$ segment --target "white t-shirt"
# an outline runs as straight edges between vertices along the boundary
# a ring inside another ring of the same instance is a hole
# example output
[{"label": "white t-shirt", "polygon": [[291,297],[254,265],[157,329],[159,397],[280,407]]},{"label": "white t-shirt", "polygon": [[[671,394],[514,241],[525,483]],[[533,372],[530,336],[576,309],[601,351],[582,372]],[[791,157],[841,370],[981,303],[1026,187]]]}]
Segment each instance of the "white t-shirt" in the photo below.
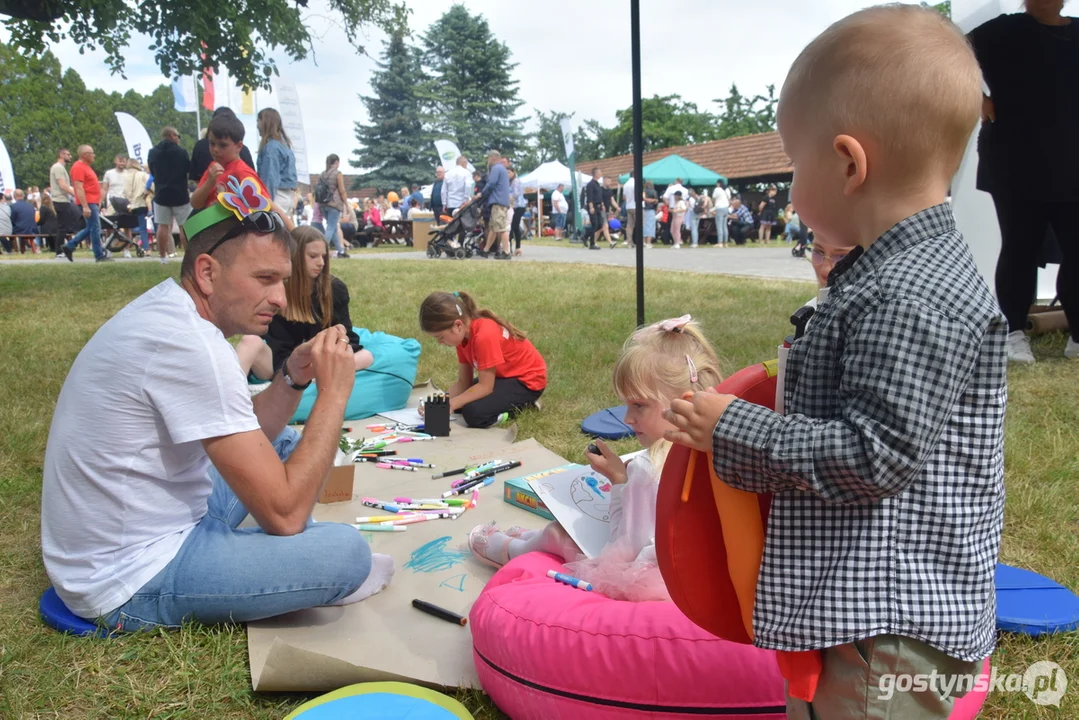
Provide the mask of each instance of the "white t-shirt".
[{"label": "white t-shirt", "polygon": [[623,187],[623,192],[627,210],[633,210],[637,209],[635,195],[635,180],[631,177],[627,181]]},{"label": "white t-shirt", "polygon": [[124,178],[125,171],[114,168],[104,172],[102,187],[102,194],[103,198],[116,197],[124,197],[125,177]]},{"label": "white t-shirt", "polygon": [[722,186],[717,185],[712,193],[712,197],[714,206],[717,210],[729,208],[730,200],[730,191]]},{"label": "white t-shirt", "polygon": [[675,192],[681,192],[683,199],[688,198],[688,191],[680,184],[676,183],[667,187],[664,192],[663,199],[669,206],[673,206],[674,202],[673,196]]},{"label": "white t-shirt", "polygon": [[568,213],[569,206],[562,192],[557,190],[552,191],[551,198],[552,205],[556,214],[564,214]]},{"label": "white t-shirt", "polygon": [[109,614],[125,603],[174,558],[186,536],[205,514],[213,483],[207,475],[210,463],[200,440],[260,429],[235,351],[217,327],[200,317],[189,294],[170,278],[132,301],[97,331],[75,360],[58,398],[45,456],[42,496],[42,545],[45,568],[62,601],[77,615],[90,619]]}]

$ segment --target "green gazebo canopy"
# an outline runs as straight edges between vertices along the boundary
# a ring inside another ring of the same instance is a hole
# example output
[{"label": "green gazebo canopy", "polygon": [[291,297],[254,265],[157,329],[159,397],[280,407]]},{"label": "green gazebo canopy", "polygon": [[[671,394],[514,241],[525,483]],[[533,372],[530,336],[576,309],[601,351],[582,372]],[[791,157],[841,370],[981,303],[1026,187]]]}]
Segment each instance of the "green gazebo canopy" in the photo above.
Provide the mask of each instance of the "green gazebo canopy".
[{"label": "green gazebo canopy", "polygon": [[[675,154],[672,154],[643,167],[644,180],[663,185],[672,183],[680,177],[684,184],[696,186],[713,185],[721,178],[725,183],[728,178]],[[630,178],[628,173],[619,177],[619,182],[623,184]]]}]

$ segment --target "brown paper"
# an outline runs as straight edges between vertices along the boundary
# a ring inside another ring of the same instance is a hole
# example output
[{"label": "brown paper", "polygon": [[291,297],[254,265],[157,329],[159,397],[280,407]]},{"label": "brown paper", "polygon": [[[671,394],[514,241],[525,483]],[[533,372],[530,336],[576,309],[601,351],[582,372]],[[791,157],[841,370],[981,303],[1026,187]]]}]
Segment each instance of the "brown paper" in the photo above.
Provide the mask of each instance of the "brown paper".
[{"label": "brown paper", "polygon": [[350,463],[349,465],[332,467],[318,497],[318,502],[323,504],[330,503],[351,501],[353,497],[355,466]]},{"label": "brown paper", "polygon": [[[369,496],[392,501],[394,497],[438,497],[455,478],[432,479],[430,474],[487,459],[521,460],[522,468],[499,475],[493,484],[481,489],[478,506],[455,520],[437,520],[411,525],[405,533],[364,533],[374,552],[389,554],[395,560],[395,578],[383,592],[355,605],[311,609],[248,624],[252,687],[258,691],[327,691],[355,682],[392,679],[435,687],[480,687],[473,662],[470,629],[426,615],[410,606],[413,599],[421,599],[465,616],[494,570],[475,561],[467,550],[467,535],[474,526],[490,522],[541,529],[546,520],[502,501],[503,481],[526,472],[564,465],[567,461],[531,439],[513,444],[517,428],[472,430],[455,423],[450,437],[398,446],[401,457],[420,457],[439,466],[412,473],[377,469],[373,464],[358,464],[354,470],[354,501],[315,506],[315,521],[355,522],[357,516],[381,514],[360,504],[359,498]],[[351,421],[352,437],[363,437],[365,421]]]}]

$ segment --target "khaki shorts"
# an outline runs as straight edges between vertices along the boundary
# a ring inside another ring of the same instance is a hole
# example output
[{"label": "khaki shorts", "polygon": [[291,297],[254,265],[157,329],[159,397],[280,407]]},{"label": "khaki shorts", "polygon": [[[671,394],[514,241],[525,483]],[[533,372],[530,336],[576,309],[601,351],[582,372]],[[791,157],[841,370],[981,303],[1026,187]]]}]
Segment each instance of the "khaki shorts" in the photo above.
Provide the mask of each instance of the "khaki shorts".
[{"label": "khaki shorts", "polygon": [[491,206],[490,228],[492,232],[499,233],[509,232],[509,207],[495,204]]},{"label": "khaki shorts", "polygon": [[190,203],[179,206],[167,206],[156,203],[153,204],[154,214],[154,221],[155,225],[164,225],[171,228],[174,221],[178,226],[182,226],[190,216],[192,209]]},{"label": "khaki shorts", "polygon": [[[965,662],[952,658],[922,642],[906,637],[891,635],[881,635],[822,650],[823,669],[812,705],[787,696],[787,720],[812,720],[838,718],[925,720],[946,718],[951,714],[955,701],[967,693],[975,676],[982,671],[982,662]],[[895,681],[897,677],[927,676],[934,671],[937,675],[936,692],[928,681],[923,693]],[[944,682],[949,681],[950,694],[945,695]]]}]

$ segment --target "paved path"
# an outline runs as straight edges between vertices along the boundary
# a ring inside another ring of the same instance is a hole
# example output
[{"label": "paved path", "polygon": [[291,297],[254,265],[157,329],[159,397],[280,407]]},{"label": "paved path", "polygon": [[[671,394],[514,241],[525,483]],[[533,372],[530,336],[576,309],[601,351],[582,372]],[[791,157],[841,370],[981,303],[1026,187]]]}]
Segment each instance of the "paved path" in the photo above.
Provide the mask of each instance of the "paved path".
[{"label": "paved path", "polygon": [[[676,250],[665,248],[645,250],[645,268],[805,281],[815,281],[811,265],[804,259],[791,257],[789,245],[770,248],[750,248],[730,247],[722,249],[711,246],[694,249],[686,247]],[[534,262],[588,264],[634,267],[636,262],[635,253],[628,248],[603,249],[596,251],[585,250],[581,245],[572,244],[564,247],[538,246],[529,247],[526,242],[523,256],[514,258],[511,262]],[[368,262],[424,259],[428,262],[500,262],[504,261],[474,259],[462,261],[444,259],[427,260],[424,252],[366,252],[354,250],[349,262]],[[46,254],[39,259],[15,260],[0,260],[0,264],[10,267],[37,265],[41,263],[65,264],[63,260],[57,260]],[[157,263],[157,256],[144,259],[127,259],[116,257],[116,262]],[[89,257],[79,257],[76,262],[86,264],[93,262]],[[176,258],[171,262],[178,263],[180,259]]]}]

